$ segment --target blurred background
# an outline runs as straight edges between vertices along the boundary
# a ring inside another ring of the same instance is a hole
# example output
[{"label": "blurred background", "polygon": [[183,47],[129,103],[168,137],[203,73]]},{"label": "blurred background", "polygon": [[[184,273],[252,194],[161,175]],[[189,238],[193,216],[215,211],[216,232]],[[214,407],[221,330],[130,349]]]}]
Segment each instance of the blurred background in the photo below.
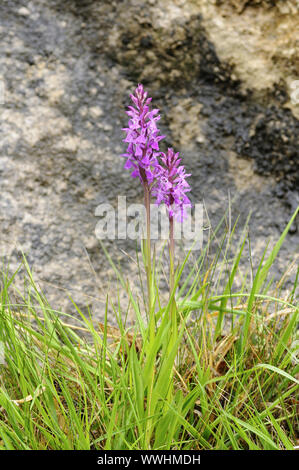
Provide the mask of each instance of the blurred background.
[{"label": "blurred background", "polygon": [[[160,128],[167,137],[161,145],[162,149],[172,146],[181,153],[186,169],[192,173],[192,203],[204,201],[214,227],[232,202],[232,221],[240,214],[239,230],[252,210],[250,233],[253,263],[258,261],[269,237],[276,241],[299,202],[299,155],[298,151],[299,117],[299,0],[33,0],[1,0],[0,7],[0,183],[1,187],[0,206],[0,253],[4,262],[10,261],[11,270],[17,268],[24,251],[39,283],[55,309],[72,309],[64,289],[68,289],[83,310],[89,306],[97,318],[104,314],[102,300],[110,287],[110,270],[94,233],[96,224],[95,207],[106,201],[116,207],[118,195],[126,195],[129,202],[142,202],[142,188],[123,168],[124,160],[118,157],[125,149],[123,128],[128,120],[124,110],[129,103],[129,95],[141,81],[161,111]],[[298,225],[294,223],[278,259],[276,276],[280,277],[290,262],[298,260]],[[132,276],[136,266],[120,249],[133,253],[134,243],[108,242],[107,246],[111,255],[121,263],[128,277]]]}]

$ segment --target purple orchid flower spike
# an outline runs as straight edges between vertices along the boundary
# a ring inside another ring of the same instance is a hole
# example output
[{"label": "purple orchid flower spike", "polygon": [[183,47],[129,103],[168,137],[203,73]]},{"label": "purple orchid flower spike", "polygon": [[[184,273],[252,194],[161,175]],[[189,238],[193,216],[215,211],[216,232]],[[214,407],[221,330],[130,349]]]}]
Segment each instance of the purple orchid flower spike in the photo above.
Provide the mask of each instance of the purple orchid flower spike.
[{"label": "purple orchid flower spike", "polygon": [[163,201],[168,209],[168,214],[170,219],[174,218],[178,221],[182,222],[186,215],[186,211],[187,207],[193,207],[186,193],[192,190],[185,179],[191,175],[186,173],[183,165],[180,165],[181,160],[179,157],[179,152],[175,153],[172,148],[168,148],[167,154],[161,153],[161,159],[163,166],[159,164],[156,166],[154,172],[156,180],[152,193],[156,198],[156,202],[159,206]]},{"label": "purple orchid flower spike", "polygon": [[147,92],[145,92],[143,87],[140,83],[134,93],[130,96],[134,106],[129,106],[127,113],[130,119],[127,128],[123,128],[127,135],[124,141],[128,143],[127,152],[121,155],[127,159],[124,168],[132,170],[131,177],[139,177],[143,184],[151,184],[154,179],[153,169],[157,166],[157,158],[159,154],[159,141],[165,137],[160,135],[160,131],[157,127],[156,123],[160,119],[159,110],[157,109],[150,110],[149,106],[152,99],[147,97]]},{"label": "purple orchid flower spike", "polygon": [[144,192],[144,204],[146,211],[146,238],[145,249],[146,267],[148,290],[148,310],[151,321],[151,337],[153,337],[155,327],[154,316],[150,314],[154,308],[154,299],[152,287],[151,256],[151,224],[150,209],[151,191],[158,163],[157,158],[160,154],[159,147],[160,140],[164,138],[160,133],[156,123],[160,119],[159,110],[149,108],[152,98],[148,98],[143,86],[139,84],[131,98],[134,106],[129,106],[127,113],[129,117],[128,127],[123,129],[126,133],[126,137],[124,140],[128,145],[126,153],[121,155],[127,159],[124,168],[132,170],[131,177],[138,177],[143,184]]}]

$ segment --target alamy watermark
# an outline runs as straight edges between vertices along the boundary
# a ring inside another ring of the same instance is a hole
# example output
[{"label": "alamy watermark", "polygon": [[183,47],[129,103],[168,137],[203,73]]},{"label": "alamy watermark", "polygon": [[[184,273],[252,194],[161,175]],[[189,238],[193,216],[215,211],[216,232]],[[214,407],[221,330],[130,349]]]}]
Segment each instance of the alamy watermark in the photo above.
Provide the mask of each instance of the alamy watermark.
[{"label": "alamy watermark", "polygon": [[[141,240],[146,238],[146,212],[144,204],[127,204],[126,196],[118,196],[117,209],[108,203],[101,204],[96,207],[95,215],[101,219],[96,223],[95,233],[97,238],[101,240],[107,239],[112,240]],[[174,239],[183,241],[183,246],[188,250],[201,250],[203,241],[203,204],[195,204],[193,209],[186,208],[186,217],[181,221],[175,220]],[[159,207],[155,204],[151,204],[151,240],[169,240],[169,218],[165,205]]]}]

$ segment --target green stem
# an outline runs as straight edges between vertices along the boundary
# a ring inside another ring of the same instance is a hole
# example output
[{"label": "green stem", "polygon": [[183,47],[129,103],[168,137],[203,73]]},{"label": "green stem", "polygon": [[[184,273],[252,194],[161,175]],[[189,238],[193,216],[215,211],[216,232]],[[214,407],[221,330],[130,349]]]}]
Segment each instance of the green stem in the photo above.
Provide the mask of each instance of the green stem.
[{"label": "green stem", "polygon": [[150,341],[153,340],[155,333],[155,327],[153,307],[152,277],[152,271],[151,248],[151,225],[150,202],[150,187],[146,181],[144,184],[144,203],[146,210],[146,245],[145,249],[146,269],[147,280],[148,300],[148,313],[149,317],[150,337]]},{"label": "green stem", "polygon": [[[172,216],[169,219],[170,224],[169,229],[169,244],[170,266],[170,278],[169,282],[170,290],[170,298],[173,293],[175,282],[175,272],[174,267],[175,253],[174,230],[174,221]],[[176,307],[175,298],[173,298],[170,308],[170,317],[172,325],[171,326],[171,333],[173,338],[175,338],[177,330],[176,311]]]},{"label": "green stem", "polygon": [[[167,351],[167,355],[170,355],[177,341],[177,309],[174,295],[175,283],[175,271],[174,267],[175,259],[175,252],[174,229],[174,221],[173,217],[169,217],[169,248],[170,266],[169,289],[169,298],[173,297],[170,304],[169,316],[170,326],[168,340]],[[173,370],[170,376],[170,385],[167,396],[167,402],[165,405],[165,412],[168,408],[168,403],[171,403],[172,399],[173,391]]]}]

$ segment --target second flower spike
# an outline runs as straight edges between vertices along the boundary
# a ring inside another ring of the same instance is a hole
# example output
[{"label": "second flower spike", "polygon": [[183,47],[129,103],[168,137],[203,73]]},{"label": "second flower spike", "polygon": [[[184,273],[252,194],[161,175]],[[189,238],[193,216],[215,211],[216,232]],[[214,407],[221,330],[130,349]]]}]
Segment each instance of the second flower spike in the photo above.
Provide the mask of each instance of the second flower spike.
[{"label": "second flower spike", "polygon": [[191,203],[186,193],[190,191],[191,189],[186,179],[191,174],[186,174],[184,166],[180,165],[181,161],[179,157],[179,152],[175,153],[172,148],[168,148],[167,154],[161,153],[160,158],[163,165],[158,164],[155,169],[155,184],[152,191],[152,195],[156,197],[156,203],[159,205],[164,202],[167,207],[169,218],[174,218],[178,221],[182,221],[186,215],[186,211],[187,207],[192,207]]}]

